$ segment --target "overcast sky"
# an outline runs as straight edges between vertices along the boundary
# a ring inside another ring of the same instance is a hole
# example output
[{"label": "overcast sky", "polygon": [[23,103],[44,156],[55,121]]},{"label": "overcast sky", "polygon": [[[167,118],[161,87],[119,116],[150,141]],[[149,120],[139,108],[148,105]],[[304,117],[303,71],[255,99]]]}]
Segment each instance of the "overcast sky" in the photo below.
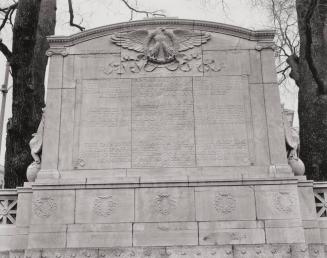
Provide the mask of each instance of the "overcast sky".
[{"label": "overcast sky", "polygon": [[[167,17],[171,17],[189,19],[205,20],[226,23],[251,29],[260,29],[271,28],[271,23],[268,13],[259,8],[255,8],[250,4],[251,0],[224,0],[228,4],[224,6],[220,5],[222,0],[129,0],[130,4],[140,9],[151,11],[158,10],[163,10]],[[73,0],[74,9],[75,11],[76,23],[83,22],[80,24],[88,29],[113,23],[129,21],[130,17],[130,12],[120,0]],[[57,20],[56,35],[68,35],[79,32],[76,28],[71,28],[68,23],[68,9],[67,0],[57,0],[58,11],[57,12]],[[285,103],[286,108],[295,109],[297,105],[296,93],[283,90],[282,93],[282,102]],[[0,84],[3,84],[4,74],[5,60],[0,53]],[[11,45],[10,38],[10,31],[6,30],[0,35],[5,43],[9,46]],[[10,115],[10,91],[8,97],[5,123]],[[4,154],[4,141],[2,141],[2,146],[0,156],[0,164],[3,164]],[[133,19],[143,19],[145,15],[135,15]]]}]

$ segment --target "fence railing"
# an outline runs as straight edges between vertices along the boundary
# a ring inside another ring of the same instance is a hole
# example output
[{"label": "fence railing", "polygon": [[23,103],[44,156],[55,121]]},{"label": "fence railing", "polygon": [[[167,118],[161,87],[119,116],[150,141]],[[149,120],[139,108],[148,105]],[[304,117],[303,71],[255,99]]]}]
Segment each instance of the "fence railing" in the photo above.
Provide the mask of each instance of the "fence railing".
[{"label": "fence railing", "polygon": [[314,185],[314,191],[315,203],[317,214],[318,217],[322,219],[327,219],[327,182],[315,182]]},{"label": "fence railing", "polygon": [[15,224],[16,222],[17,208],[17,191],[15,190],[0,190],[0,225],[7,224]]}]

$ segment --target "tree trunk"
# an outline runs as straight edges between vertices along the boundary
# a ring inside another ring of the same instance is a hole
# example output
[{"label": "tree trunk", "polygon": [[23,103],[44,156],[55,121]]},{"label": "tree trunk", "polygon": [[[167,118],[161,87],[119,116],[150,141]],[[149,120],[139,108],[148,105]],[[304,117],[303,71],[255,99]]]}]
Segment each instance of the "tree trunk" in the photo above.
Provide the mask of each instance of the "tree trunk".
[{"label": "tree trunk", "polygon": [[300,156],[306,167],[306,173],[309,179],[320,180],[327,180],[327,22],[327,0],[297,0],[297,9],[300,39],[300,55],[297,66],[298,73],[299,99],[300,140],[301,141]]},{"label": "tree trunk", "polygon": [[13,91],[12,118],[8,121],[7,130],[6,150],[5,161],[5,188],[14,188],[22,185],[26,180],[26,171],[27,167],[33,160],[30,154],[29,142],[32,136],[36,131],[42,115],[42,109],[44,106],[44,80],[47,61],[46,51],[48,47],[46,36],[53,35],[55,27],[56,4],[56,0],[20,0],[18,5],[13,32],[13,42],[11,63],[13,82]]}]

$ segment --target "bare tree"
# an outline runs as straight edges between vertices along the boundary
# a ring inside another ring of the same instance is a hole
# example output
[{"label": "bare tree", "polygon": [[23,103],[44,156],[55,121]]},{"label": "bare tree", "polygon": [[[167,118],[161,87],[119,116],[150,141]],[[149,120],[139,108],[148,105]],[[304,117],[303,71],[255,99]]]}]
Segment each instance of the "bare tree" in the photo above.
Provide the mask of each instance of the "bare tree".
[{"label": "bare tree", "polygon": [[288,74],[295,81],[299,89],[298,107],[300,126],[300,136],[301,146],[300,157],[304,161],[306,168],[306,173],[309,179],[320,180],[327,180],[327,72],[327,0],[254,0],[256,4],[269,6],[277,32],[277,42],[279,61],[278,71],[284,81]]},{"label": "bare tree", "polygon": [[263,8],[268,14],[270,18],[273,25],[272,27],[276,32],[275,42],[276,46],[276,65],[278,77],[278,84],[282,87],[286,88],[289,83],[289,75],[292,79],[294,77],[292,73],[296,72],[291,70],[291,66],[295,61],[298,57],[299,51],[299,44],[300,42],[298,29],[296,7],[296,0],[252,0],[252,4],[256,7]]},{"label": "bare tree", "polygon": [[292,74],[299,88],[299,114],[300,122],[301,158],[305,164],[308,177],[315,180],[327,180],[327,82],[327,0],[296,0],[296,6],[300,38],[300,49],[299,58],[295,59],[292,65]]}]

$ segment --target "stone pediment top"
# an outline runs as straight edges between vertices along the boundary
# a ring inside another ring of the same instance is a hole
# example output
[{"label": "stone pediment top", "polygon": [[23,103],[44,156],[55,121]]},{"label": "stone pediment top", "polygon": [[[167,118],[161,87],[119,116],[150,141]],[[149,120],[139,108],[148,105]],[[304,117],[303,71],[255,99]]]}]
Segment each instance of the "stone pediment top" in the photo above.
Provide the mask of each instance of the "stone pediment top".
[{"label": "stone pediment top", "polygon": [[47,37],[51,47],[68,47],[86,41],[111,34],[132,30],[136,30],[141,29],[146,26],[147,28],[151,27],[153,28],[163,26],[167,26],[175,28],[180,28],[192,30],[201,30],[216,33],[224,34],[241,38],[253,41],[258,41],[271,42],[275,36],[275,32],[272,30],[259,30],[255,31],[231,25],[213,22],[193,20],[179,19],[164,18],[162,19],[152,19],[128,22],[113,24],[92,29],[68,36],[55,36]]}]

